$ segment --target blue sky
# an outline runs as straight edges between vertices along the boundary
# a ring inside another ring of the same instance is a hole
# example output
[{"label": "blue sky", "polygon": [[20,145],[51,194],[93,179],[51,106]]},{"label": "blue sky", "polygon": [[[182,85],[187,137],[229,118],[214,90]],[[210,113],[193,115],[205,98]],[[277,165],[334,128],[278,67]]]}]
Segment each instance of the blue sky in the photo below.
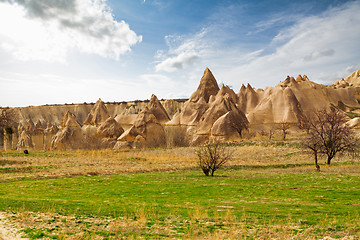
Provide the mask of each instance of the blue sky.
[{"label": "blue sky", "polygon": [[153,92],[160,98],[188,98],[196,88],[205,68],[209,66],[219,83],[230,85],[237,92],[243,84],[249,83],[257,89],[275,85],[290,75],[307,74],[310,80],[327,85],[346,76],[360,68],[360,1],[265,1],[234,1],[196,0],[192,1],[176,0],[31,0],[0,0],[0,85],[1,91],[0,106],[17,106],[93,102],[100,98],[106,101],[125,101],[139,99],[148,99]]}]

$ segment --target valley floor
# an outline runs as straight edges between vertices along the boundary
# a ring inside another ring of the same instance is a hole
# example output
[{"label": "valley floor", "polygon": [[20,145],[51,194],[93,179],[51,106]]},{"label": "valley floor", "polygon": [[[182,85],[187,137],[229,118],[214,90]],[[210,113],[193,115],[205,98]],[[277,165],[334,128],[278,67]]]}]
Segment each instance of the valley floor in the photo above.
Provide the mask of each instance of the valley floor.
[{"label": "valley floor", "polygon": [[316,172],[312,159],[296,140],[286,142],[278,141],[259,141],[236,142],[228,145],[234,152],[234,157],[225,167],[215,172],[215,177],[206,177],[197,166],[195,148],[177,148],[130,150],[125,151],[107,150],[51,152],[31,152],[26,156],[20,152],[2,152],[0,159],[0,229],[4,229],[4,220],[11,224],[11,234],[0,235],[4,239],[21,235],[30,239],[159,239],[270,239],[360,239],[360,164],[359,160],[347,157],[336,158],[331,166],[321,165],[321,172]]}]

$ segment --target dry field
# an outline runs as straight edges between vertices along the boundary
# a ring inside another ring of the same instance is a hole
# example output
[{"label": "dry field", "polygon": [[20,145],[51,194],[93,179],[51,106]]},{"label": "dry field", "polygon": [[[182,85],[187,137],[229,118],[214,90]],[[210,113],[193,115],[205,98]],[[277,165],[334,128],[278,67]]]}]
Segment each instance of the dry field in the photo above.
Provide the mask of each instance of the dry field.
[{"label": "dry field", "polygon": [[[160,171],[173,171],[191,169],[197,168],[197,157],[194,148],[186,148],[139,149],[129,150],[88,150],[66,151],[40,152],[32,152],[28,155],[25,155],[21,152],[2,152],[0,159],[0,172],[1,176],[0,181],[10,181],[18,179],[60,178],[63,177],[97,175],[106,175],[124,173],[151,172]],[[306,153],[305,149],[299,148],[295,143],[270,142],[241,142],[228,146],[234,152],[232,160],[226,164],[226,167],[250,167],[254,168],[264,166],[279,166],[271,171],[314,171],[312,156]],[[321,170],[333,172],[337,171],[357,174],[359,171],[358,166],[341,166],[341,170],[337,170],[337,167],[326,168],[326,166]],[[358,160],[345,156],[335,158],[333,163]]]},{"label": "dry field", "polygon": [[[286,141],[272,140],[260,137],[255,140],[247,140],[230,143],[228,147],[234,154],[232,160],[212,178],[205,178],[198,167],[195,148],[165,148],[151,149],[32,152],[28,155],[16,151],[0,153],[0,186],[9,186],[23,191],[35,185],[42,193],[25,192],[31,200],[18,194],[17,190],[12,190],[7,201],[12,198],[22,198],[31,205],[19,207],[19,203],[11,208],[11,200],[0,212],[0,239],[15,239],[21,235],[33,239],[154,239],[162,238],[185,239],[359,239],[360,222],[358,212],[354,211],[358,206],[351,194],[358,194],[357,183],[352,180],[360,177],[360,160],[344,156],[336,157],[330,167],[324,164],[325,160],[321,160],[321,173],[316,173],[312,158],[295,138]],[[108,215],[106,209],[111,202],[117,203],[113,207],[122,208],[117,198],[111,192],[118,182],[127,183],[121,187],[124,195],[134,193],[133,196],[122,199],[128,210]],[[58,199],[53,195],[47,195],[46,191],[55,191],[56,187],[64,185],[73,188],[80,193],[75,199],[63,197],[68,194],[66,187],[60,188],[65,194]],[[96,181],[101,185],[94,185],[94,199],[87,199],[81,208],[86,214],[77,212],[80,210],[69,202],[82,202],[81,193],[88,198],[92,196],[86,189]],[[332,209],[322,202],[318,202],[318,190],[334,205],[337,209]],[[218,199],[219,203],[208,202],[206,189],[210,186],[217,190],[209,194],[210,198]],[[145,183],[148,192],[134,194]],[[43,208],[31,207],[32,201],[38,204],[45,204]],[[343,194],[341,189],[349,183],[353,184]],[[239,185],[244,194],[234,197],[239,193],[235,189]],[[328,198],[323,188],[330,189]],[[7,192],[0,189],[0,198]],[[302,216],[308,214],[310,219],[304,220]],[[179,181],[185,190],[179,190]],[[319,218],[318,211],[326,213]],[[331,186],[334,179],[339,185]],[[175,196],[166,197],[171,191]],[[350,209],[349,217],[343,216]],[[279,189],[280,184],[287,187]],[[187,199],[190,194],[194,199]],[[102,186],[101,182],[109,182]],[[5,228],[4,223],[11,227]],[[92,205],[97,206],[92,211]],[[74,183],[79,184],[77,189]]]}]

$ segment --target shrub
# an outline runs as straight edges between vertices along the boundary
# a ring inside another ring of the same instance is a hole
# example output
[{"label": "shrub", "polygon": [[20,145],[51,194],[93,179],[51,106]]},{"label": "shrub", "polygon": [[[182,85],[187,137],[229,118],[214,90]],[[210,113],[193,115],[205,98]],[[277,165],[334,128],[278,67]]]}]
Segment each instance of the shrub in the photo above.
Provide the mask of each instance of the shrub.
[{"label": "shrub", "polygon": [[214,172],[232,158],[233,152],[228,149],[225,145],[217,144],[212,144],[214,145],[209,145],[201,147],[199,147],[196,151],[197,157],[198,155],[198,163],[205,175],[208,176],[210,175],[213,176]]}]

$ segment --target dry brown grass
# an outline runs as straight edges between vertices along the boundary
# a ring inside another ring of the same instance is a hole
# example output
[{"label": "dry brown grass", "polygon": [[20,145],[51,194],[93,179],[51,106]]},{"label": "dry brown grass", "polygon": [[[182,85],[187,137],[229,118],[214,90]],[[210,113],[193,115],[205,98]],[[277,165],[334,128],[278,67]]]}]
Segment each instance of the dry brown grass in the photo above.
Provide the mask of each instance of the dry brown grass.
[{"label": "dry brown grass", "polygon": [[[197,167],[197,157],[194,148],[185,148],[136,149],[123,151],[117,150],[87,150],[31,153],[27,156],[20,154],[5,154],[0,155],[0,165],[1,181],[6,181],[24,178],[54,178],[87,175],[104,175],[124,173],[149,172],[160,171],[174,171],[195,168]],[[257,167],[271,165],[299,165],[295,168],[278,169],[276,168],[271,171],[313,171],[312,161],[312,156],[307,154],[304,149],[291,145],[281,145],[273,144],[267,145],[258,144],[254,145],[233,146],[229,148],[234,152],[233,158],[225,166],[248,166]],[[341,166],[341,169],[333,167],[322,167],[322,171],[337,173],[338,172],[355,173],[359,173],[359,166]],[[338,161],[356,161],[345,157],[339,157],[334,159],[334,164]]]},{"label": "dry brown grass", "polygon": [[[81,240],[90,239],[146,239],[142,234],[147,233],[149,239],[159,238],[157,236],[167,236],[166,239],[310,239],[331,239],[331,232],[322,233],[319,237],[317,230],[323,224],[324,226],[328,223],[320,223],[320,225],[308,227],[303,229],[304,226],[299,223],[294,223],[290,217],[281,224],[270,221],[265,224],[257,224],[254,220],[247,217],[245,211],[242,217],[237,217],[229,210],[222,216],[210,216],[207,212],[200,208],[196,208],[191,210],[189,219],[181,221],[175,216],[171,215],[161,223],[156,221],[154,223],[151,218],[155,216],[153,211],[145,211],[144,208],[138,211],[135,216],[124,216],[115,218],[105,217],[82,217],[73,215],[69,216],[62,215],[50,211],[45,213],[31,212],[5,213],[6,217],[10,220],[13,225],[19,229],[39,229],[47,235],[41,239],[50,239],[55,236],[59,239]],[[350,229],[358,229],[358,219],[353,219],[347,222],[347,230],[337,232],[337,239],[359,239],[360,235],[355,233]],[[336,219],[329,219],[328,222],[336,221]],[[208,228],[213,228],[213,231],[209,231]],[[251,220],[250,225],[247,220]],[[180,228],[184,230],[179,232]]]},{"label": "dry brown grass", "polygon": [[66,177],[80,175],[99,175],[123,173],[144,172],[163,171],[167,171],[190,168],[195,166],[195,153],[190,149],[177,148],[173,149],[151,149],[123,151],[109,150],[101,150],[57,152],[49,153],[44,156],[40,156],[36,154],[27,156],[21,156],[2,155],[0,159],[5,164],[1,166],[2,170],[1,175],[3,181],[21,178],[49,178]]}]

